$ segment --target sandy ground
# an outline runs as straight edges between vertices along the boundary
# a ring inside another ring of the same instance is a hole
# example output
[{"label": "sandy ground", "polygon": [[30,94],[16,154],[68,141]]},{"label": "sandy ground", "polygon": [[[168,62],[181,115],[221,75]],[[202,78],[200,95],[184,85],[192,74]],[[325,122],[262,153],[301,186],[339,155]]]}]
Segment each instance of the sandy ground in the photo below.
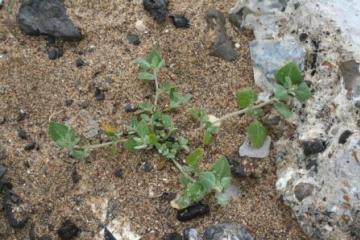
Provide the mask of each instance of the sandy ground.
[{"label": "sandy ground", "polygon": [[[82,229],[79,239],[95,239],[102,226],[116,219],[127,219],[131,224],[132,230],[146,239],[160,239],[163,234],[189,227],[196,227],[201,231],[204,227],[215,223],[232,222],[244,225],[256,239],[297,240],[306,239],[290,212],[282,203],[274,188],[276,177],[273,159],[255,160],[234,158],[251,166],[247,173],[252,176],[235,182],[241,189],[242,197],[232,201],[227,208],[219,208],[211,197],[205,200],[211,207],[211,215],[184,224],[176,220],[176,213],[165,200],[158,197],[165,192],[179,192],[178,174],[171,164],[165,164],[156,153],[129,153],[119,148],[119,155],[113,156],[108,148],[94,153],[85,161],[73,160],[51,143],[47,134],[48,119],[52,114],[57,121],[73,120],[74,126],[80,132],[84,130],[84,122],[76,121],[80,111],[88,113],[99,123],[108,122],[121,126],[129,121],[132,115],[123,111],[126,102],[137,104],[152,94],[153,88],[137,79],[137,68],[132,62],[153,47],[160,49],[167,62],[160,81],[169,80],[176,84],[183,93],[191,93],[194,99],[193,105],[206,107],[210,113],[220,116],[235,109],[234,93],[240,87],[253,85],[252,71],[249,56],[248,42],[252,37],[251,33],[238,33],[227,23],[228,34],[241,46],[238,50],[240,57],[236,62],[228,62],[209,56],[205,43],[206,23],[204,17],[208,9],[215,8],[226,12],[233,6],[233,0],[170,1],[170,14],[184,14],[191,20],[191,28],[184,30],[175,29],[169,21],[162,25],[156,24],[144,11],[139,1],[113,0],[66,0],[68,13],[85,36],[81,43],[57,43],[64,47],[64,56],[54,61],[48,59],[46,51],[46,37],[34,37],[22,35],[16,27],[13,16],[9,16],[4,9],[0,10],[0,116],[6,117],[6,122],[0,126],[0,146],[6,150],[8,157],[0,162],[9,169],[7,176],[14,186],[14,191],[20,196],[31,219],[24,229],[16,230],[10,228],[0,211],[0,239],[26,239],[32,222],[39,234],[50,234],[57,240],[56,231],[64,220],[70,219]],[[225,124],[215,143],[206,149],[205,166],[211,163],[219,154],[234,155],[243,139],[246,120],[238,118]],[[140,33],[141,46],[132,46],[126,39],[127,33],[136,31],[134,24],[140,18],[148,28],[148,33]],[[196,126],[184,110],[175,116],[182,133],[187,134]],[[104,102],[97,102],[94,95],[96,85],[106,89]],[[32,140],[36,141],[41,149],[26,152],[23,147]],[[15,134],[18,128],[24,129],[30,136],[28,140],[22,140]],[[19,110],[24,110],[28,115],[23,121],[17,121]],[[86,66],[77,69],[75,62],[80,57],[86,62]],[[142,166],[147,161],[154,168],[149,172],[145,172]],[[115,169],[123,169],[123,178],[114,177]],[[199,138],[192,137],[191,142],[195,147],[200,144]],[[77,183],[73,181],[75,171],[81,178]],[[74,100],[72,106],[65,106],[65,100]]]}]

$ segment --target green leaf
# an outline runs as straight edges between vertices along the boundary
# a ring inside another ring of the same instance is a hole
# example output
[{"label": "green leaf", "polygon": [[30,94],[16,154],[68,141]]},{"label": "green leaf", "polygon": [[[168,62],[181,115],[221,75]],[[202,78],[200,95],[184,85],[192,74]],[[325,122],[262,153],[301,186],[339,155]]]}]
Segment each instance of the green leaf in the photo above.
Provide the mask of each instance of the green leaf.
[{"label": "green leaf", "polygon": [[274,107],[282,117],[286,119],[292,116],[292,113],[291,109],[288,108],[288,106],[281,102],[275,102],[273,105]]},{"label": "green leaf", "polygon": [[216,178],[213,172],[200,172],[199,177],[199,182],[206,191],[210,192],[214,187],[216,183]]},{"label": "green leaf", "polygon": [[275,75],[275,77],[278,83],[284,86],[286,82],[286,78],[289,77],[291,80],[292,84],[299,84],[302,82],[303,78],[302,74],[297,64],[293,62],[290,62],[277,71],[277,72]]},{"label": "green leaf", "polygon": [[144,59],[138,59],[134,62],[139,65],[142,70],[147,70],[151,69],[151,64]]},{"label": "green leaf", "polygon": [[186,186],[191,183],[191,181],[185,174],[181,174],[180,177],[180,183]]},{"label": "green leaf", "polygon": [[145,80],[150,81],[155,79],[155,78],[154,74],[147,72],[140,72],[139,75],[139,79],[141,80]]},{"label": "green leaf", "polygon": [[218,204],[224,207],[225,206],[227,205],[229,201],[229,197],[224,193],[217,193],[215,196]]},{"label": "green leaf", "polygon": [[206,145],[210,145],[213,141],[213,135],[210,131],[209,132],[207,128],[204,132],[203,139],[203,143]]},{"label": "green leaf", "polygon": [[215,174],[216,178],[219,179],[219,180],[224,178],[225,177],[231,177],[231,173],[230,166],[228,161],[224,156],[220,156],[215,162],[212,168],[212,170]]},{"label": "green leaf", "polygon": [[287,100],[289,97],[287,89],[286,89],[282,86],[278,84],[275,84],[274,90],[274,94],[277,99],[282,101],[283,100]]},{"label": "green leaf", "polygon": [[139,136],[143,138],[147,136],[150,132],[147,124],[145,120],[142,120],[137,124],[136,129],[136,130]]},{"label": "green leaf", "polygon": [[134,140],[136,139],[133,138],[129,138],[128,140],[123,143],[125,144],[123,144],[125,149],[129,151],[133,151],[136,150],[136,146],[138,146],[138,142]]},{"label": "green leaf", "polygon": [[207,192],[202,186],[199,182],[197,182],[195,183],[189,184],[186,191],[186,194],[189,196],[193,203],[201,201],[205,196]]},{"label": "green leaf", "polygon": [[187,95],[183,96],[179,94],[175,88],[171,88],[170,93],[170,108],[173,109],[178,108],[179,106],[188,102],[191,100],[191,95]]},{"label": "green leaf", "polygon": [[88,157],[90,153],[88,149],[84,148],[75,148],[77,149],[72,149],[70,153],[71,156],[78,159],[84,159]]},{"label": "green leaf", "polygon": [[312,95],[310,88],[308,87],[306,83],[302,82],[295,90],[295,94],[296,98],[301,102],[304,102],[308,100]]},{"label": "green leaf", "polygon": [[139,104],[139,108],[142,112],[146,112],[151,113],[155,111],[156,107],[154,104],[147,102],[143,102]]},{"label": "green leaf", "polygon": [[64,148],[71,148],[77,144],[79,140],[76,136],[74,129],[64,124],[62,124],[55,122],[50,122],[49,127],[49,133],[50,137],[59,147]]},{"label": "green leaf", "polygon": [[189,166],[194,167],[198,166],[199,161],[203,159],[204,150],[201,148],[197,148],[187,156],[186,160],[186,164]]},{"label": "green leaf", "polygon": [[223,189],[223,190],[228,188],[231,184],[231,182],[232,178],[230,177],[223,177],[222,179],[221,177],[220,184],[221,189]]},{"label": "green leaf", "polygon": [[203,122],[208,121],[208,117],[206,109],[200,108],[193,108],[189,110],[190,113],[192,117],[196,120],[200,122]]},{"label": "green leaf", "polygon": [[157,50],[153,49],[152,49],[146,57],[146,61],[150,63],[153,69],[154,68],[160,68],[165,63],[162,59],[160,54]]},{"label": "green leaf", "polygon": [[291,89],[291,88],[293,85],[290,77],[286,77],[285,80],[284,84],[282,85],[287,89]]},{"label": "green leaf", "polygon": [[264,143],[267,136],[267,131],[263,124],[256,120],[255,120],[248,126],[247,131],[250,141],[252,147],[257,148],[258,148],[262,147]]},{"label": "green leaf", "polygon": [[257,99],[257,94],[253,89],[249,88],[245,88],[240,90],[236,93],[236,97],[238,105],[241,109],[242,109],[246,108],[255,103]]}]

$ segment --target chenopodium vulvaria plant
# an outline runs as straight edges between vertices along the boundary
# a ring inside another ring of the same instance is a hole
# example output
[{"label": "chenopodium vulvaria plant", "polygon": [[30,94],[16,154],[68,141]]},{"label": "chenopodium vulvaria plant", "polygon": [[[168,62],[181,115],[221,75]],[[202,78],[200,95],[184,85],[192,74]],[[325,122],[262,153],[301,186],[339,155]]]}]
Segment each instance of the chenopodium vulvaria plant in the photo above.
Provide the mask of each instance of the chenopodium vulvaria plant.
[{"label": "chenopodium vulvaria plant", "polygon": [[[225,191],[231,183],[230,165],[224,156],[219,157],[208,171],[201,169],[200,165],[200,161],[203,157],[204,153],[203,149],[199,148],[190,153],[187,139],[178,135],[176,126],[172,119],[172,114],[176,114],[176,110],[191,100],[191,95],[183,95],[178,92],[175,86],[168,82],[159,83],[159,73],[165,62],[157,51],[152,50],[147,56],[136,61],[140,68],[139,79],[155,84],[155,92],[153,102],[143,102],[138,105],[139,109],[127,127],[121,131],[117,131],[112,125],[105,125],[102,129],[105,134],[109,137],[110,141],[91,145],[83,143],[77,135],[74,129],[65,124],[51,121],[49,125],[49,134],[51,138],[60,148],[67,149],[72,157],[83,159],[89,156],[90,152],[98,148],[111,146],[115,152],[119,144],[122,144],[124,148],[131,151],[150,150],[155,150],[166,159],[170,161],[177,167],[181,174],[180,182],[185,186],[184,192],[177,197],[172,203],[173,207],[181,209],[200,201],[209,193],[214,192],[217,200],[219,204],[225,205],[228,201]],[[212,137],[218,130],[215,124],[211,122],[211,117],[205,116],[198,116],[205,122],[207,133],[203,140],[207,143],[212,142]],[[177,160],[179,152],[189,153],[184,164]]]},{"label": "chenopodium vulvaria plant", "polygon": [[277,71],[275,75],[276,82],[273,87],[273,95],[268,100],[260,102],[258,100],[258,94],[254,89],[248,88],[240,89],[236,94],[237,103],[240,110],[229,113],[219,118],[212,115],[209,115],[205,109],[191,109],[192,116],[201,123],[201,129],[204,129],[203,140],[204,144],[210,144],[213,140],[215,134],[219,131],[219,127],[222,122],[230,118],[244,114],[248,115],[253,119],[247,128],[247,133],[250,143],[253,148],[259,148],[263,146],[267,136],[267,128],[261,123],[261,119],[264,115],[264,112],[262,108],[271,104],[283,119],[287,119],[291,117],[293,113],[291,109],[292,102],[295,99],[302,103],[308,100],[312,95],[309,87],[304,81],[303,76],[296,63],[290,62]]}]

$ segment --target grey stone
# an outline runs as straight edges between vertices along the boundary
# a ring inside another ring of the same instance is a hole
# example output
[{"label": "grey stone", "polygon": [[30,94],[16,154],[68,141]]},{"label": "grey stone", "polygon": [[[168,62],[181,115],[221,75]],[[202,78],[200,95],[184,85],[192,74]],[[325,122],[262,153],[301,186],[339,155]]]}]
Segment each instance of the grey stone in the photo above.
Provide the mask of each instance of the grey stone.
[{"label": "grey stone", "polygon": [[314,186],[312,184],[306,183],[300,183],[295,186],[294,191],[296,198],[300,201],[301,201],[312,194],[313,190],[314,190]]},{"label": "grey stone", "polygon": [[239,225],[231,224],[217,224],[206,228],[203,236],[203,240],[222,240],[226,239],[233,240],[252,240],[254,239],[248,232],[245,228]]},{"label": "grey stone", "polygon": [[360,100],[360,64],[353,60],[344,62],[340,65],[340,69],[342,77],[344,82],[344,86],[350,96],[355,100]]},{"label": "grey stone", "polygon": [[198,233],[196,229],[192,228],[186,228],[188,229],[184,229],[183,234],[183,239],[186,240],[198,240]]},{"label": "grey stone", "polygon": [[81,40],[81,34],[67,15],[64,3],[60,0],[24,0],[21,5],[19,11],[17,18],[20,29],[25,33],[31,35],[47,35],[64,39],[64,40],[77,41]]},{"label": "grey stone", "polygon": [[253,158],[264,158],[268,156],[270,151],[271,139],[268,135],[267,137],[262,147],[261,147],[257,149],[253,148],[250,144],[250,142],[248,138],[246,138],[245,142],[240,146],[239,151],[239,155],[241,156],[245,156]]},{"label": "grey stone", "polygon": [[253,64],[254,76],[256,84],[261,87],[266,91],[272,91],[274,82],[274,76],[277,71],[278,70],[287,63],[292,61],[296,63],[301,68],[299,69],[304,69],[305,60],[306,52],[303,46],[297,40],[293,39],[288,39],[284,40],[255,40],[250,43],[250,50],[252,62]]}]

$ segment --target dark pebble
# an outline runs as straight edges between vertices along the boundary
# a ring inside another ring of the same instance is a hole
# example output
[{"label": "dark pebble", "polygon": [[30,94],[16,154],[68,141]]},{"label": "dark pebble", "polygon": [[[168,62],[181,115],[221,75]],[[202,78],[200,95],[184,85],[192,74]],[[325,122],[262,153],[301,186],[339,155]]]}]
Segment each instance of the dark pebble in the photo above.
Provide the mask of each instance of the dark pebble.
[{"label": "dark pebble", "polygon": [[300,183],[295,186],[294,191],[296,197],[300,202],[307,197],[311,195],[314,189],[314,186],[312,184],[306,183]]},{"label": "dark pebble", "polygon": [[208,205],[199,203],[200,204],[196,204],[184,209],[179,210],[177,214],[177,219],[182,222],[191,220],[198,217],[201,217],[209,213],[210,211],[210,209]]},{"label": "dark pebble", "polygon": [[236,160],[232,158],[228,158],[230,159],[230,166],[231,172],[233,176],[242,179],[247,177],[246,173],[241,163],[240,164],[240,159]]},{"label": "dark pebble", "polygon": [[114,176],[118,178],[123,178],[123,170],[120,168],[116,169],[114,172]]},{"label": "dark pebble", "polygon": [[74,168],[71,174],[71,177],[74,184],[77,184],[81,179],[82,178],[78,173],[76,169],[77,168]]},{"label": "dark pebble", "polygon": [[167,234],[164,236],[163,236],[162,240],[182,240],[182,236],[178,233],[176,232],[172,232],[174,233]]},{"label": "dark pebble", "polygon": [[150,163],[146,161],[146,162],[143,163],[141,167],[142,168],[144,172],[151,172],[153,168],[151,164],[152,163]]},{"label": "dark pebble", "polygon": [[62,57],[64,52],[62,48],[58,48],[56,47],[54,48],[50,48],[48,51],[48,57],[50,60],[54,60],[59,58]]},{"label": "dark pebble", "polygon": [[0,179],[6,174],[7,170],[7,168],[5,166],[1,165],[0,166]]},{"label": "dark pebble", "polygon": [[37,146],[36,142],[30,142],[32,143],[27,143],[29,144],[25,145],[24,150],[29,151],[34,150]]},{"label": "dark pebble", "polygon": [[69,240],[73,239],[79,235],[81,231],[76,225],[69,220],[66,220],[61,226],[58,230],[57,232],[61,240]]},{"label": "dark pebble", "polygon": [[137,34],[133,33],[129,33],[127,36],[127,38],[130,44],[136,45],[136,46],[140,45],[141,42],[139,36]]},{"label": "dark pebble", "polygon": [[308,36],[309,35],[305,33],[301,33],[299,37],[299,40],[303,42],[307,40]]},{"label": "dark pebble", "polygon": [[16,229],[20,229],[24,227],[28,221],[28,217],[24,216],[20,218],[19,218],[18,214],[14,215],[14,209],[20,201],[19,197],[13,193],[9,192],[11,191],[6,190],[3,199],[3,204],[4,214],[10,226]]},{"label": "dark pebble", "polygon": [[97,101],[104,101],[105,99],[105,95],[103,91],[101,89],[97,88],[96,87],[95,93],[95,97]]},{"label": "dark pebble", "polygon": [[312,82],[308,80],[304,80],[304,81],[309,88],[312,86]]},{"label": "dark pebble", "polygon": [[171,20],[172,18],[173,25],[177,28],[189,28],[190,26],[189,21],[185,16],[179,15],[173,15],[175,16],[170,16]]},{"label": "dark pebble", "polygon": [[104,240],[117,240],[109,230],[105,227],[104,232]]},{"label": "dark pebble", "polygon": [[76,67],[80,68],[84,66],[85,64],[85,62],[80,58],[78,58],[75,63],[76,65]]},{"label": "dark pebble", "polygon": [[18,128],[17,130],[17,134],[19,138],[26,140],[28,137],[28,135],[26,131],[21,128]]},{"label": "dark pebble", "polygon": [[172,192],[164,192],[160,197],[161,200],[169,202],[175,199],[176,197],[176,193]]},{"label": "dark pebble", "polygon": [[124,108],[124,111],[127,113],[135,112],[137,109],[137,107],[130,103],[127,103]]},{"label": "dark pebble", "polygon": [[347,130],[343,132],[339,138],[339,139],[338,143],[341,144],[345,144],[347,140],[347,139],[354,133],[349,130]]},{"label": "dark pebble", "polygon": [[168,4],[168,0],[143,0],[143,6],[146,11],[148,11],[151,16],[156,22],[161,23],[165,22],[166,20],[168,9],[167,11]]},{"label": "dark pebble", "polygon": [[304,142],[303,145],[303,150],[305,155],[308,156],[314,154],[320,153],[324,151],[325,151],[326,147],[326,142],[322,140],[316,139],[317,140],[308,141]]},{"label": "dark pebble", "polygon": [[65,105],[66,107],[70,107],[74,102],[75,101],[71,99],[67,99],[66,101],[65,99]]},{"label": "dark pebble", "polygon": [[18,114],[17,119],[18,122],[22,121],[27,117],[27,113],[23,110],[20,110]]},{"label": "dark pebble", "polygon": [[2,116],[0,116],[0,125],[4,124],[6,121],[6,117]]},{"label": "dark pebble", "polygon": [[48,36],[47,38],[47,42],[48,46],[51,46],[55,44],[56,42],[56,37],[52,36]]}]

